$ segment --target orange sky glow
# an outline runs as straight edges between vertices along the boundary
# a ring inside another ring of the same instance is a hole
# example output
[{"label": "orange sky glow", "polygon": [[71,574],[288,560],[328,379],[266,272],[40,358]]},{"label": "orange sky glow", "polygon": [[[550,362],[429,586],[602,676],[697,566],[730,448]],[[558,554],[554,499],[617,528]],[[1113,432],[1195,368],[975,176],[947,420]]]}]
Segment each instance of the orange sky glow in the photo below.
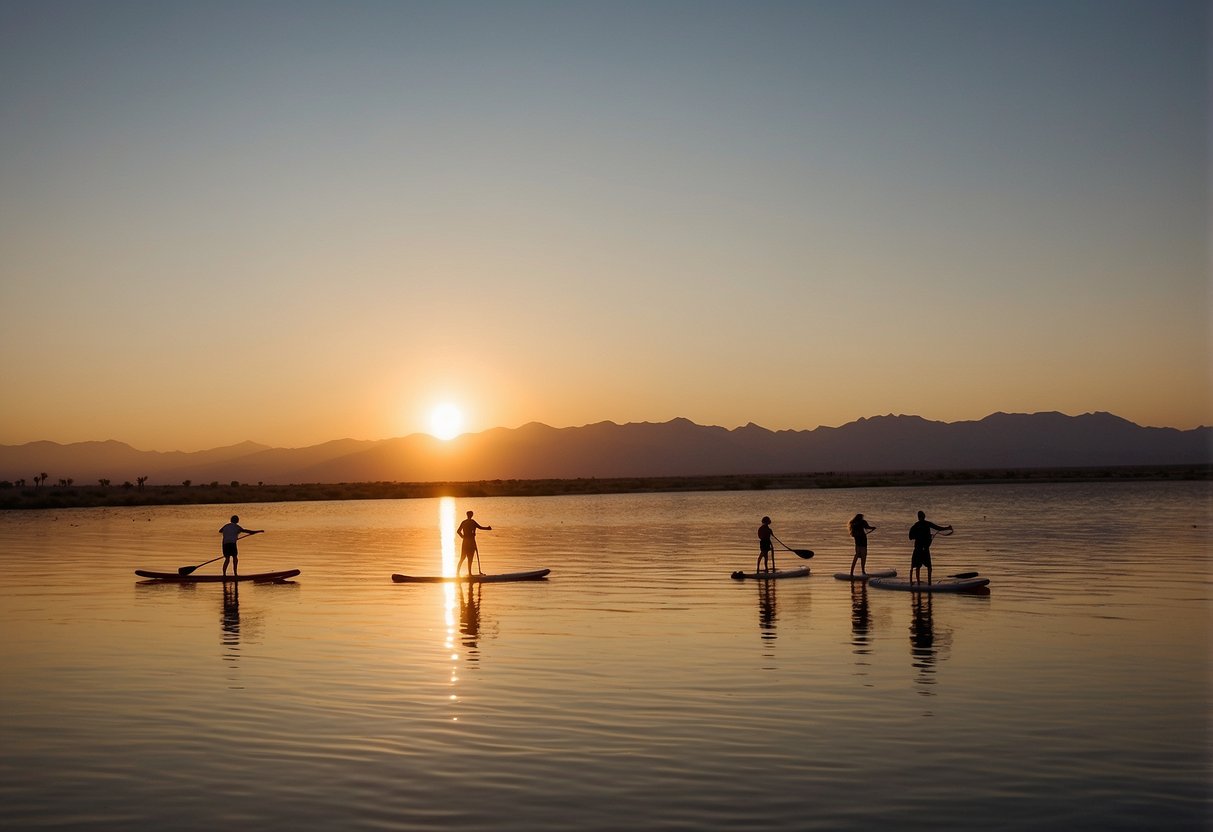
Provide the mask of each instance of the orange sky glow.
[{"label": "orange sky glow", "polygon": [[117,439],[147,450],[196,450],[248,440],[292,448],[339,438],[377,439],[430,431],[435,406],[454,405],[468,433],[537,421],[556,426],[685,418],[703,424],[804,430],[892,412],[958,422],[1000,411],[1109,411],[1141,424],[1187,428],[1213,423],[1210,320],[1208,14],[1200,4],[978,4],[955,7],[843,4],[385,4],[303,6],[284,27],[271,4],[215,8],[209,4],[18,6],[8,12],[0,94],[0,332],[1,443]]}]

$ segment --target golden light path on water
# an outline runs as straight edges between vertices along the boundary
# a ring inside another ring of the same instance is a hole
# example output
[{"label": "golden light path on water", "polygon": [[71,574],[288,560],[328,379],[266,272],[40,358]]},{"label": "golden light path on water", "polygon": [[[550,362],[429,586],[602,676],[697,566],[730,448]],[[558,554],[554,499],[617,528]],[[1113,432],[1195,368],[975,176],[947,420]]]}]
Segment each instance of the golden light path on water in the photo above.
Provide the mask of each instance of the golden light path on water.
[{"label": "golden light path on water", "polygon": [[[450,680],[451,690],[449,698],[453,705],[459,700],[455,688],[458,681],[458,668],[459,654],[455,647],[457,627],[457,616],[456,612],[458,601],[456,594],[459,590],[457,582],[451,581],[442,583],[444,594],[444,619],[446,636],[445,645],[450,654],[451,666]],[[449,577],[455,575],[455,525],[456,509],[454,497],[444,497],[439,500],[439,520],[442,562],[442,575]],[[452,721],[458,721],[458,715],[452,715]]]},{"label": "golden light path on water", "polygon": [[[236,818],[249,828],[377,832],[390,828],[435,832],[565,832],[571,816],[584,829],[759,828],[773,832],[866,832],[895,818],[904,831],[1059,829],[1068,817],[1108,830],[1208,829],[1210,761],[1203,737],[1210,697],[1210,483],[1137,481],[716,492],[461,500],[263,503],[239,509],[272,531],[249,540],[248,559],[261,566],[302,568],[300,580],[282,585],[243,583],[229,601],[219,584],[141,583],[131,569],[199,563],[212,555],[216,508],[209,505],[0,513],[0,828],[174,829],[207,832]],[[844,524],[860,508],[880,526],[868,565],[906,568],[905,530],[920,508],[959,531],[935,542],[935,572],[979,570],[993,580],[989,596],[914,595],[833,580],[854,555]],[[420,576],[452,574],[459,546],[453,529],[469,507],[494,520],[492,571],[558,564],[560,579],[496,588],[386,583],[391,569]],[[782,540],[815,548],[813,575],[760,588],[728,577],[750,561],[756,517],[773,515]]]}]

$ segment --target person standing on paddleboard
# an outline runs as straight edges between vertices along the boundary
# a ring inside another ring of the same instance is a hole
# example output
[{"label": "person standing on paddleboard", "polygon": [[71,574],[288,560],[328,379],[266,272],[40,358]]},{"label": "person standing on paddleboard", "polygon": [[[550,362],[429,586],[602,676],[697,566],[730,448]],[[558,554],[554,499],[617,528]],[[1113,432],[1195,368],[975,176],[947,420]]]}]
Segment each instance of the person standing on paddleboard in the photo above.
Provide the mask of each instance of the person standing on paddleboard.
[{"label": "person standing on paddleboard", "polygon": [[861,567],[861,575],[866,574],[867,540],[867,531],[873,531],[877,528],[868,524],[862,513],[856,515],[848,524],[849,532],[854,539],[855,545],[855,554],[850,569],[850,573],[853,577],[857,562]]},{"label": "person standing on paddleboard", "polygon": [[471,578],[472,561],[473,557],[478,555],[478,548],[476,540],[476,530],[492,530],[492,526],[483,526],[473,519],[473,511],[469,510],[466,513],[466,518],[459,526],[456,531],[457,536],[462,540],[460,557],[456,569],[456,576],[458,576],[462,563],[466,559],[468,563],[468,574]]},{"label": "person standing on paddleboard", "polygon": [[760,549],[756,564],[756,572],[774,570],[774,561],[773,532],[771,528],[771,517],[764,516],[757,531]]},{"label": "person standing on paddleboard", "polygon": [[914,541],[914,548],[912,556],[910,571],[910,581],[921,583],[921,567],[926,566],[928,573],[927,583],[930,584],[932,567],[930,553],[930,548],[933,537],[933,532],[952,531],[952,525],[940,526],[927,520],[924,511],[919,511],[917,515],[919,520],[910,527],[908,538]]},{"label": "person standing on paddleboard", "polygon": [[233,576],[238,576],[238,556],[237,541],[242,536],[246,536],[264,532],[261,530],[247,530],[239,525],[239,519],[238,515],[233,515],[229,523],[223,526],[219,531],[222,536],[222,548],[223,560],[222,574],[226,576],[230,559],[233,569]]}]

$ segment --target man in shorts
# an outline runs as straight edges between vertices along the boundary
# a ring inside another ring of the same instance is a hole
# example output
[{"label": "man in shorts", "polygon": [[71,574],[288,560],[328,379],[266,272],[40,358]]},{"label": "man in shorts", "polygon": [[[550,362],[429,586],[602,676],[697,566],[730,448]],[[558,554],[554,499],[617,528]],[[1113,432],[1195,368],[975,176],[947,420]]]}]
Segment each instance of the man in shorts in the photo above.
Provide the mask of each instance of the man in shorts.
[{"label": "man in shorts", "polygon": [[926,520],[924,511],[919,511],[917,515],[919,520],[910,527],[908,538],[914,541],[914,548],[912,556],[910,571],[910,581],[921,583],[921,567],[926,566],[928,573],[927,583],[930,584],[932,567],[930,553],[930,548],[933,537],[933,532],[952,531],[952,525],[940,526]]},{"label": "man in shorts", "polygon": [[247,530],[239,525],[239,516],[233,515],[230,522],[222,527],[219,531],[222,536],[222,553],[224,558],[222,572],[225,577],[230,559],[233,569],[233,576],[238,578],[238,553],[237,542],[241,537],[260,533],[264,530]]}]

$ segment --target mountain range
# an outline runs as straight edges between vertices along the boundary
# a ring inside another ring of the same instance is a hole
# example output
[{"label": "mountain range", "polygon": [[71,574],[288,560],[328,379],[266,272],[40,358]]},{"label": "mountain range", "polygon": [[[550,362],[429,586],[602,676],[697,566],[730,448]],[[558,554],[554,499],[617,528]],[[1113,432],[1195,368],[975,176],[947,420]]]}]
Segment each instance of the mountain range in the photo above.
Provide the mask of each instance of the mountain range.
[{"label": "mountain range", "polygon": [[150,484],[222,482],[268,483],[409,482],[779,474],[837,471],[941,470],[1213,464],[1213,427],[1186,430],[1142,426],[1100,411],[1074,416],[1049,412],[1030,414],[995,413],[980,420],[946,423],[903,414],[865,418],[837,427],[773,431],[751,423],[735,429],[699,425],[680,417],[664,423],[599,423],[562,429],[533,422],[514,429],[499,428],[442,441],[426,434],[379,440],[339,440],[302,448],[276,448],[250,442],[198,452],[142,451],[115,440],[62,444],[46,441],[0,446],[0,479],[31,481],[45,471],[53,483],[65,477],[83,485],[106,477],[116,484],[145,476]]}]

